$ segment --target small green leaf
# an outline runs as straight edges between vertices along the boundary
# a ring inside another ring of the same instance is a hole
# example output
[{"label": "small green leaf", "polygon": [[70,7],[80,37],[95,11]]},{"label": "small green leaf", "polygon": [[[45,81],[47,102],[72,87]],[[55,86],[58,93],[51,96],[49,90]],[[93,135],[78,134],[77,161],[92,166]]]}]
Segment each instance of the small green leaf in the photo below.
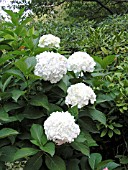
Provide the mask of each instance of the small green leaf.
[{"label": "small green leaf", "polygon": [[12,135],[18,135],[16,134],[20,133],[15,130],[10,128],[4,128],[0,130],[0,138],[4,138]]},{"label": "small green leaf", "polygon": [[107,133],[107,129],[104,129],[101,133],[100,137],[104,137]]},{"label": "small green leaf", "polygon": [[114,133],[118,135],[121,135],[121,133],[119,129],[113,129]]},{"label": "small green leaf", "polygon": [[49,169],[50,170],[66,170],[66,166],[64,160],[58,156],[51,157],[47,156],[46,157],[45,162],[47,166]]},{"label": "small green leaf", "polygon": [[32,148],[24,148],[17,150],[17,151],[14,156],[14,161],[18,159],[27,157],[28,156],[35,155],[39,150]]},{"label": "small green leaf", "polygon": [[111,130],[108,131],[108,135],[111,139],[113,135],[113,131]]}]

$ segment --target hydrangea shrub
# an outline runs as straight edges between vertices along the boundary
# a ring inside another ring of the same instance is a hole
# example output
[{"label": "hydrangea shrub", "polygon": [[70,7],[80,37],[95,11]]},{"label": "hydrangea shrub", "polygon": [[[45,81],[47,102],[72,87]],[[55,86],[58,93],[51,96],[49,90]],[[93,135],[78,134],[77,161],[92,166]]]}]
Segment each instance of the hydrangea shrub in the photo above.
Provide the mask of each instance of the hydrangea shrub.
[{"label": "hydrangea shrub", "polygon": [[[92,147],[99,147],[93,134],[98,135],[97,123],[106,126],[106,116],[100,109],[100,103],[102,103],[103,97],[99,95],[94,82],[97,80],[97,74],[101,74],[96,59],[94,59],[84,52],[76,52],[75,63],[70,62],[68,61],[72,60],[70,56],[64,56],[63,51],[58,51],[59,38],[52,36],[49,41],[49,34],[44,37],[40,35],[38,31],[29,26],[30,19],[22,19],[23,10],[21,9],[19,13],[14,14],[11,10],[6,12],[13,18],[10,23],[4,23],[0,35],[1,33],[0,62],[1,69],[0,72],[0,124],[0,166],[1,170],[5,170],[10,163],[18,161],[27,161],[24,166],[25,170],[44,170],[70,170],[76,167],[79,170],[94,169],[98,167],[98,169],[109,168],[114,169],[119,165],[110,160],[104,161],[100,164],[102,160],[101,155],[97,153],[91,153]],[[79,76],[79,72],[83,72],[83,76]],[[76,63],[78,57],[80,62]],[[70,70],[69,68],[70,63],[72,68]],[[83,60],[85,65],[82,66]]]}]

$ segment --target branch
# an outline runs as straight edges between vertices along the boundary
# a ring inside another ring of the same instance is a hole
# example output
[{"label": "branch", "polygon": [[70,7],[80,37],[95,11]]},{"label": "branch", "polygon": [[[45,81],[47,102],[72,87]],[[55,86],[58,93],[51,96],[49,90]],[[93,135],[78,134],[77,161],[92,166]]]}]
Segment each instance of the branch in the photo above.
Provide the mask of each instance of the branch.
[{"label": "branch", "polygon": [[105,9],[111,14],[113,15],[113,13],[108,7],[101,3],[101,1],[97,0],[93,0],[96,2]]}]

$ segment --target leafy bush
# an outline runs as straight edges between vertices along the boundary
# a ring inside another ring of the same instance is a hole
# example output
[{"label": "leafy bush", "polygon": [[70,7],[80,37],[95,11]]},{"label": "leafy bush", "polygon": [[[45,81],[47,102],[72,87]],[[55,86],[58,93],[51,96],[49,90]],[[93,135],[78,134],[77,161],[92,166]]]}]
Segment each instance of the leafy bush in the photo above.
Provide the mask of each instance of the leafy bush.
[{"label": "leafy bush", "polygon": [[[38,47],[40,34],[49,33],[48,30],[54,35],[61,37],[57,30],[56,35],[55,32],[55,28],[59,30],[59,25],[54,25],[54,30],[50,27],[40,26],[41,27],[36,26],[36,30],[30,23],[32,19],[22,19],[23,10],[21,9],[19,13],[14,13],[11,11],[5,11],[12,17],[11,22],[3,22],[0,32],[1,37],[0,42],[1,46],[0,47],[1,52],[0,65],[0,121],[1,125],[0,136],[0,166],[1,170],[6,170],[5,163],[18,161],[22,162],[27,160],[24,169],[27,170],[31,169],[36,170],[42,169],[59,170],[73,169],[84,170],[86,169],[91,170],[101,170],[107,166],[110,170],[114,169],[120,165],[116,163],[113,160],[117,154],[110,155],[108,151],[112,143],[111,138],[112,137],[115,143],[120,137],[122,140],[120,133],[123,123],[128,120],[123,120],[124,115],[120,115],[121,108],[117,103],[121,100],[120,95],[125,94],[125,90],[122,94],[122,92],[125,88],[125,79],[123,88],[120,92],[120,86],[111,89],[113,83],[114,85],[120,80],[115,77],[121,74],[113,74],[118,67],[124,67],[124,62],[120,63],[122,56],[108,55],[103,58],[100,56],[92,56],[97,64],[93,73],[84,73],[83,77],[80,77],[76,74],[72,72],[68,72],[63,78],[62,80],[55,84],[46,81],[33,74],[36,63],[35,56],[45,51],[52,51],[67,55],[64,55],[68,58],[71,53],[75,51],[85,49],[83,46],[80,48],[77,37],[77,33],[75,28],[74,33],[76,37],[76,44],[79,48],[72,48],[72,44],[66,40],[70,35],[70,31],[66,38],[62,40],[62,46],[59,50],[55,48],[51,49]],[[74,116],[75,116],[76,122],[80,127],[81,133],[71,144],[67,143],[59,146],[54,143],[47,140],[43,126],[44,122],[52,112],[59,111],[68,111]],[[65,98],[67,94],[67,90],[69,86],[81,82],[92,87],[98,97],[94,105],[89,105],[79,109],[75,106],[71,108],[65,104]],[[124,157],[122,151],[119,151],[118,156],[122,162]],[[126,72],[122,69],[118,72],[124,75]],[[106,137],[107,131],[110,138]],[[126,134],[123,134],[125,139],[127,139]],[[60,31],[61,35],[66,35]],[[124,129],[126,129],[128,125],[125,125]],[[118,144],[114,147],[113,145],[113,149],[118,146]],[[71,47],[67,47],[69,43]]]}]

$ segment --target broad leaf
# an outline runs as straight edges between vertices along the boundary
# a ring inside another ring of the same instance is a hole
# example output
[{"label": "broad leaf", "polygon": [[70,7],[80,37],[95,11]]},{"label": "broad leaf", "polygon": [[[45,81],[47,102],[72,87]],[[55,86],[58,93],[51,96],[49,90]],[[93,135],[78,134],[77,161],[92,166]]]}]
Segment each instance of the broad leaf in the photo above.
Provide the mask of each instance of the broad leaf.
[{"label": "broad leaf", "polygon": [[78,165],[80,161],[77,159],[72,159],[68,162],[67,166],[67,170],[80,170],[79,167],[79,165]]},{"label": "broad leaf", "polygon": [[27,157],[28,156],[35,155],[39,150],[32,148],[24,148],[17,150],[17,151],[14,156],[14,161],[18,159]]},{"label": "broad leaf", "polygon": [[50,142],[46,144],[45,145],[40,147],[40,149],[48,153],[52,156],[55,154],[55,144],[52,142]]},{"label": "broad leaf", "polygon": [[90,155],[90,151],[88,146],[87,145],[83,143],[82,143],[75,142],[71,143],[71,146],[75,149],[79,151],[85,155],[88,156]]},{"label": "broad leaf", "polygon": [[15,130],[10,128],[4,128],[0,130],[0,138],[3,138],[14,135],[18,135],[16,134],[20,133]]},{"label": "broad leaf", "polygon": [[96,169],[98,164],[101,162],[102,158],[102,156],[98,153],[92,153],[90,156],[89,160],[89,164],[92,169],[93,170],[95,170]]},{"label": "broad leaf", "polygon": [[39,144],[40,145],[42,145],[42,141],[43,129],[41,125],[37,124],[33,124],[30,130],[32,138],[36,140]]},{"label": "broad leaf", "polygon": [[49,109],[49,103],[46,95],[42,95],[40,94],[36,96],[35,96],[31,99],[30,104],[36,106],[40,106],[46,108],[48,111]]},{"label": "broad leaf", "polygon": [[24,170],[39,170],[42,164],[42,153],[37,153],[37,154],[31,157],[27,162],[24,168]]},{"label": "broad leaf", "polygon": [[63,162],[63,158],[62,160],[59,156],[56,156],[52,157],[46,156],[46,158],[45,162],[47,166],[49,169],[50,170],[66,170],[66,166],[64,160]]}]

